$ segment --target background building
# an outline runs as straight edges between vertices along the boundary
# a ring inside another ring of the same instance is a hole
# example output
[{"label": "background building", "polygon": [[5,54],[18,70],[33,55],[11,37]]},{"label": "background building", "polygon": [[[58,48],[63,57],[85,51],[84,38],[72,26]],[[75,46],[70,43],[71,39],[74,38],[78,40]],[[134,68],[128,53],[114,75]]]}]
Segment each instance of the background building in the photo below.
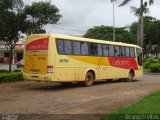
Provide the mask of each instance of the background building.
[{"label": "background building", "polygon": [[[8,63],[10,59],[10,50],[8,49],[6,44],[4,43],[6,42],[4,42],[0,44],[0,63]],[[22,58],[23,60],[23,56],[24,44],[17,44],[16,43],[15,48],[13,51],[13,58],[12,62],[13,64],[21,60]]]},{"label": "background building", "polygon": [[[23,59],[23,54],[25,41],[26,35],[24,34],[20,31],[18,32],[19,36],[19,41],[16,43],[15,48],[13,51],[13,57],[12,62],[13,64]],[[0,63],[8,63],[10,59],[10,50],[7,46],[6,42],[0,42]]]}]

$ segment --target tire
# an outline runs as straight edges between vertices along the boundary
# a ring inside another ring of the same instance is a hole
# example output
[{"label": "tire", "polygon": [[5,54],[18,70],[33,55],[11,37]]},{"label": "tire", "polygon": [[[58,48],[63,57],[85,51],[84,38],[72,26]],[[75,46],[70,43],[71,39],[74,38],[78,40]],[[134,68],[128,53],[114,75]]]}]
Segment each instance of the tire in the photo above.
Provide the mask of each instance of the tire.
[{"label": "tire", "polygon": [[128,75],[128,78],[125,80],[128,82],[132,82],[133,80],[134,75],[133,71],[130,71]]},{"label": "tire", "polygon": [[93,80],[94,82],[95,78],[92,72],[87,72],[85,79],[84,84],[86,87],[89,87],[93,85]]}]

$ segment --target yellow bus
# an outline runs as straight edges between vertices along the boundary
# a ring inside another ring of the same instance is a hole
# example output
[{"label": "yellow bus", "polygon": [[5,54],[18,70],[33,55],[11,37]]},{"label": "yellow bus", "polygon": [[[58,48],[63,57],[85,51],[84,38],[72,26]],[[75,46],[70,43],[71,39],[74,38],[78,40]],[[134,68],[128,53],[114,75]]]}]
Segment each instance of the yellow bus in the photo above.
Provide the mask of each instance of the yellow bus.
[{"label": "yellow bus", "polygon": [[87,86],[92,86],[94,80],[110,79],[126,79],[126,81],[132,81],[134,77],[142,76],[143,72],[142,59],[142,49],[138,46],[119,42],[115,42],[100,40],[78,37],[62,35],[54,34],[34,34],[26,37],[26,42],[24,54],[24,68],[23,75],[26,80],[47,81],[58,82],[63,84],[67,83],[76,82],[83,82]]}]

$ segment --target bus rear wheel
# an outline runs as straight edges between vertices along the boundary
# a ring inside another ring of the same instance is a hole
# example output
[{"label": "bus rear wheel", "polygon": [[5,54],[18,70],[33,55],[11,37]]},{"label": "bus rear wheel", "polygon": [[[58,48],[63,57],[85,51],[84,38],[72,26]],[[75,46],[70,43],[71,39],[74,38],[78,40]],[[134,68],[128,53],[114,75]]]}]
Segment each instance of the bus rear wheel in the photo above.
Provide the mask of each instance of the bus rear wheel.
[{"label": "bus rear wheel", "polygon": [[133,80],[134,74],[131,70],[128,75],[128,78],[125,80],[128,82],[132,82]]},{"label": "bus rear wheel", "polygon": [[89,87],[93,85],[93,82],[95,78],[94,77],[94,76],[92,72],[87,72],[84,83],[86,87]]}]

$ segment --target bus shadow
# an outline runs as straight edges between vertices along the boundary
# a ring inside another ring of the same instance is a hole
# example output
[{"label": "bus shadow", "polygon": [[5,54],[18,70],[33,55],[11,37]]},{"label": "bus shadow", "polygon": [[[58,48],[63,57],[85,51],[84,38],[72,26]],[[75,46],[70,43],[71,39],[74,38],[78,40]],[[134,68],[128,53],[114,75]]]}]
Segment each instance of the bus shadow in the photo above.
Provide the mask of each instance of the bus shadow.
[{"label": "bus shadow", "polygon": [[94,86],[97,85],[107,84],[111,84],[114,83],[112,84],[117,83],[126,83],[139,82],[141,80],[136,80],[136,79],[131,82],[128,82],[124,80],[115,79],[117,80],[107,81],[108,80],[96,81],[94,82]]},{"label": "bus shadow", "polygon": [[[85,89],[83,88],[88,88],[90,87],[86,87],[82,84],[78,83],[73,83],[69,85],[62,85],[59,83],[55,83],[57,84],[52,84],[41,86],[37,86],[29,89],[31,90],[35,90],[40,91],[38,90],[47,91],[54,91],[52,90],[59,91],[60,90],[61,91],[69,89],[74,89],[78,88],[81,89],[79,88]],[[94,81],[93,87],[96,86],[108,84],[109,86],[109,84],[124,83],[133,83],[131,82],[127,82],[123,80],[116,80],[110,81],[103,80],[99,81]],[[138,82],[141,80],[135,80],[137,79],[133,80],[133,82]]]},{"label": "bus shadow", "polygon": [[36,90],[40,91],[38,90],[47,91],[53,91],[54,90],[59,91],[60,89],[60,91],[69,89],[80,88],[85,87],[79,84],[75,84],[75,83],[68,85],[63,85],[56,83],[57,84],[52,84],[43,86],[33,87],[35,88],[30,88],[30,90]]}]

